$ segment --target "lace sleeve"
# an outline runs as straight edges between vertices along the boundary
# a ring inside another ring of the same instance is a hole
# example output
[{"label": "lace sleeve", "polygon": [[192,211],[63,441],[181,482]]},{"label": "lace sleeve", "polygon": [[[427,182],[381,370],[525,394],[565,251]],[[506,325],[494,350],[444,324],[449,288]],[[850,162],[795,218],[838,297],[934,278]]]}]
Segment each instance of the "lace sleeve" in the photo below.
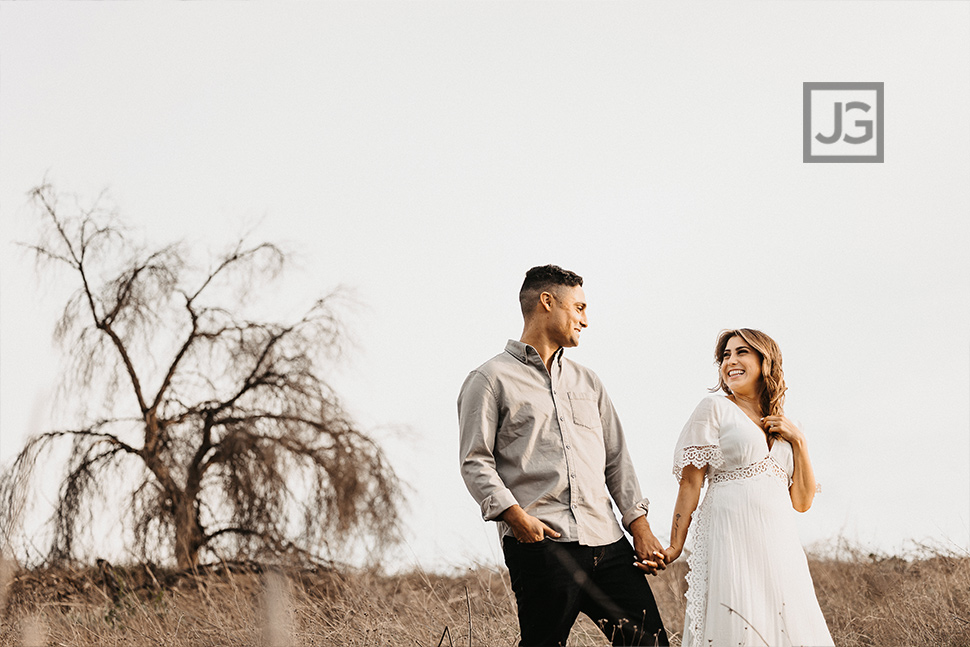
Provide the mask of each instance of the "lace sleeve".
[{"label": "lace sleeve", "polygon": [[674,462],[673,473],[679,484],[682,478],[683,468],[689,464],[699,468],[706,466],[710,466],[716,468],[723,466],[724,460],[720,447],[717,445],[705,445],[703,446],[687,446],[679,450]]},{"label": "lace sleeve", "polygon": [[684,467],[689,464],[699,468],[706,466],[717,468],[723,467],[725,461],[720,446],[719,430],[720,426],[719,406],[721,398],[717,396],[707,396],[699,403],[685,425],[677,442],[674,454],[673,473],[680,484]]}]

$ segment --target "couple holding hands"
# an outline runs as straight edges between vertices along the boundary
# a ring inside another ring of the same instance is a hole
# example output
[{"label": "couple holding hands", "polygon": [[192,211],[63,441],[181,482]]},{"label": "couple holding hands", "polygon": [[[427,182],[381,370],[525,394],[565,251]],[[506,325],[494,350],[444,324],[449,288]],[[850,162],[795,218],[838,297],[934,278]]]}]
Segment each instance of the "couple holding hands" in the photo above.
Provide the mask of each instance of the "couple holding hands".
[{"label": "couple holding hands", "polygon": [[[701,401],[685,425],[676,446],[673,470],[680,484],[666,548],[655,537],[647,520],[648,500],[643,498],[617,413],[596,373],[563,357],[565,348],[576,346],[588,320],[581,276],[550,264],[528,270],[519,297],[525,325],[519,341],[509,340],[504,351],[469,373],[458,398],[462,478],[487,520],[497,522],[517,606],[522,646],[563,646],[580,611],[589,616],[615,645],[668,645],[668,637],[644,573],[655,575],[681,555],[690,528],[693,545],[688,558],[687,605],[682,640],[683,647],[756,645],[813,646],[833,644],[817,601],[804,553],[799,542],[792,510],[807,511],[817,489],[804,435],[782,412],[785,388],[780,351],[772,338],[751,328],[721,332],[715,350],[721,395],[709,395]],[[621,514],[622,529],[613,512],[613,502]],[[704,482],[708,490],[698,508]]]}]

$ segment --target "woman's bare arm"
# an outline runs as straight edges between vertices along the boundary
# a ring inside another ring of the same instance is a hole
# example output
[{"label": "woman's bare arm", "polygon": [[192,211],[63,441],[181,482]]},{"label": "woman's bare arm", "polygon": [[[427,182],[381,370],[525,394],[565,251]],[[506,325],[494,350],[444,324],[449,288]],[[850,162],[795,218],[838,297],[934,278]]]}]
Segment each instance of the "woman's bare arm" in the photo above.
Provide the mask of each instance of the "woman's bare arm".
[{"label": "woman's bare arm", "polygon": [[809,510],[813,502],[817,486],[805,436],[800,429],[784,416],[767,416],[764,421],[769,432],[789,442],[792,448],[794,469],[792,477],[792,484],[789,489],[792,505],[797,511],[802,512]]},{"label": "woman's bare arm", "polygon": [[[679,491],[672,518],[670,536],[671,545],[664,550],[665,562],[669,564],[677,559],[683,551],[692,514],[697,507],[706,472],[707,466],[699,468],[689,464],[683,468]],[[638,565],[644,572],[649,572],[645,566]]]}]

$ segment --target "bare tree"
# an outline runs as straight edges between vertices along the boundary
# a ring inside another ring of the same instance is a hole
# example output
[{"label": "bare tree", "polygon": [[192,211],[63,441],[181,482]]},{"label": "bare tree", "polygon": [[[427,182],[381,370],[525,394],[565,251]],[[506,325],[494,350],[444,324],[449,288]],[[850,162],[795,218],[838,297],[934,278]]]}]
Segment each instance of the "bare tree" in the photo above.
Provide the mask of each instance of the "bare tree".
[{"label": "bare tree", "polygon": [[[330,547],[363,540],[378,545],[394,543],[399,525],[400,483],[378,445],[351,420],[321,375],[322,363],[333,359],[343,337],[330,296],[315,303],[304,316],[288,324],[243,318],[255,282],[279,274],[286,256],[276,245],[239,242],[205,270],[194,269],[183,243],[150,249],[137,246],[115,214],[100,208],[73,207],[67,216],[51,186],[44,183],[29,194],[43,222],[43,235],[32,248],[42,268],[65,267],[78,286],[56,326],[55,338],[67,349],[71,364],[64,386],[88,406],[78,408],[77,425],[32,436],[0,480],[1,517],[22,509],[23,486],[41,458],[62,443],[70,447],[51,525],[51,541],[45,557],[51,561],[74,557],[81,532],[108,490],[126,482],[131,488],[126,512],[137,553],[146,558],[173,552],[180,568],[197,566],[202,551],[232,550],[251,557],[286,554],[320,558]],[[16,524],[3,518],[6,533]]]}]

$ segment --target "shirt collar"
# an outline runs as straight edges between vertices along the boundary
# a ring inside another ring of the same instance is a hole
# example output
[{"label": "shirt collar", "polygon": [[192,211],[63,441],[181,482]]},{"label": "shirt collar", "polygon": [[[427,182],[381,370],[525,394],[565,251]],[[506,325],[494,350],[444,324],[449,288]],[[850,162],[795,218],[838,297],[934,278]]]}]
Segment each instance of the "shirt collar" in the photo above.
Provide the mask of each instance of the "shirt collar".
[{"label": "shirt collar", "polygon": [[[505,350],[517,359],[524,364],[530,363],[530,358],[534,358],[535,362],[540,365],[543,364],[537,350],[532,346],[517,340],[509,339],[505,348]],[[561,369],[564,350],[565,348],[561,347],[553,354],[557,364]]]}]

